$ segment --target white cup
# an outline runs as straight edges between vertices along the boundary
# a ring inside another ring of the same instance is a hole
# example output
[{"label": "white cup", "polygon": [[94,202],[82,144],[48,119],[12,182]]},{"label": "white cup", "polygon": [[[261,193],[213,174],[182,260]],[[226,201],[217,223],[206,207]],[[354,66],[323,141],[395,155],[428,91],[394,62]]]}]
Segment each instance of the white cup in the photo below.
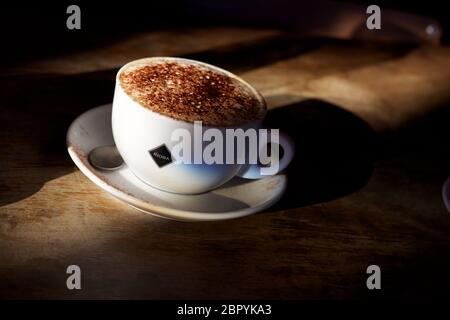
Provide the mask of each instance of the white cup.
[{"label": "white cup", "polygon": [[[172,133],[177,129],[185,129],[194,137],[194,123],[179,120],[160,114],[142,106],[125,93],[121,85],[118,77],[122,70],[133,63],[168,61],[179,61],[200,65],[209,69],[223,73],[239,81],[251,90],[265,107],[265,102],[261,94],[246,82],[230,72],[208,64],[188,59],[163,57],[154,57],[131,62],[121,68],[117,73],[112,113],[112,127],[115,143],[125,163],[136,176],[149,185],[168,192],[183,194],[196,194],[213,190],[236,176],[252,179],[264,178],[261,172],[262,164],[196,164],[178,163],[171,151],[178,142],[171,139]],[[283,134],[279,134],[279,144],[283,149],[283,154],[277,165],[278,170],[274,174],[284,169],[292,159],[294,154],[294,146],[291,140]],[[261,128],[262,119],[234,127],[213,127],[224,133],[226,129],[257,129]],[[212,128],[211,126],[203,126],[203,131]],[[202,143],[203,148],[208,144]]]}]

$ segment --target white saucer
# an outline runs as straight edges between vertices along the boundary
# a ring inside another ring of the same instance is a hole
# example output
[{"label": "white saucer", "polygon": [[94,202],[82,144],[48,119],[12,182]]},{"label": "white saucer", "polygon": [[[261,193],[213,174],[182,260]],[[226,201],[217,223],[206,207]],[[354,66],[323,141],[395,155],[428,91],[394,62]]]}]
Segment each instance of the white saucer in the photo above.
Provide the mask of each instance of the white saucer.
[{"label": "white saucer", "polygon": [[93,182],[102,189],[135,208],[144,212],[161,217],[178,220],[189,221],[206,221],[223,220],[241,217],[261,211],[271,206],[280,199],[286,187],[287,182],[286,175],[280,174],[257,180],[250,180],[239,178],[235,178],[218,189],[199,195],[182,195],[165,192],[154,188],[144,183],[133,174],[126,165],[115,171],[101,171],[91,166],[88,160],[89,152],[95,148],[101,146],[114,144],[111,127],[111,103],[87,111],[74,120],[67,132],[67,143],[68,151],[72,159],[81,171]]}]

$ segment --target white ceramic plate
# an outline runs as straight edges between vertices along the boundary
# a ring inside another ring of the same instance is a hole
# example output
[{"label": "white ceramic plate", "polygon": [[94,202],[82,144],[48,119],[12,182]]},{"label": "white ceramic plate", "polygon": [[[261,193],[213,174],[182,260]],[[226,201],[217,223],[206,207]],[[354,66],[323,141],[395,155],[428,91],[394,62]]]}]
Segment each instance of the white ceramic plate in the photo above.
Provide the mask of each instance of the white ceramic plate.
[{"label": "white ceramic plate", "polygon": [[90,110],[79,116],[71,125],[67,134],[67,145],[70,156],[80,170],[95,184],[115,197],[144,212],[166,218],[187,221],[207,221],[231,219],[241,217],[255,213],[265,209],[272,205],[280,199],[286,187],[287,181],[284,173],[258,180],[250,180],[239,178],[235,178],[218,189],[199,195],[182,195],[165,192],[152,187],[144,183],[133,174],[126,165],[115,171],[101,171],[91,166],[88,160],[89,151],[99,146],[114,145],[111,127],[111,103]]}]

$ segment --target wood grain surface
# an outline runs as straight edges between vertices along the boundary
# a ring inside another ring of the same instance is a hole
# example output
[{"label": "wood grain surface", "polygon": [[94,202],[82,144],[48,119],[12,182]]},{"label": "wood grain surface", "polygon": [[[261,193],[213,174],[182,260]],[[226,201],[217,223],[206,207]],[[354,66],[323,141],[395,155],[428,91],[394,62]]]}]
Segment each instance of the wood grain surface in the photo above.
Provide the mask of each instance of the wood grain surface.
[{"label": "wood grain surface", "polygon": [[[226,28],[161,31],[137,34],[107,46],[9,66],[1,71],[0,145],[2,150],[0,157],[0,298],[77,298],[228,299],[239,298],[266,299],[400,297],[425,297],[446,295],[450,262],[450,215],[445,209],[441,196],[442,185],[449,174],[450,153],[448,147],[450,111],[450,48],[446,46],[406,46],[300,38],[274,30]],[[65,131],[76,116],[92,107],[112,101],[115,71],[125,62],[141,57],[159,55],[183,56],[216,64],[239,74],[262,92],[269,104],[268,123],[286,131],[295,139],[298,152],[288,171],[289,185],[285,196],[278,204],[262,213],[236,220],[206,223],[183,223],[159,219],[134,210],[97,188],[71,162],[65,147]],[[382,291],[374,292],[366,289],[366,267],[372,264],[380,265],[382,272]],[[82,268],[82,290],[66,290],[66,267],[73,263]]]}]

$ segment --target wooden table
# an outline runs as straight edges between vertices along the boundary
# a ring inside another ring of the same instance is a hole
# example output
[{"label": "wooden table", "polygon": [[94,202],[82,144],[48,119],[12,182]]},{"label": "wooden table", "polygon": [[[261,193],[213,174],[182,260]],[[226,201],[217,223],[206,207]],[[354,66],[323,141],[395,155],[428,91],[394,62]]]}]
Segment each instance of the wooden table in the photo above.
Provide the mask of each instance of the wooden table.
[{"label": "wooden table", "polygon": [[[441,196],[442,184],[450,174],[448,141],[450,112],[445,107],[450,102],[450,47],[415,47],[299,38],[276,30],[225,28],[156,31],[138,34],[110,45],[10,66],[1,72],[0,144],[2,151],[0,158],[0,298],[74,298],[227,299],[240,298],[267,299],[398,297],[424,297],[445,295],[450,282],[450,215],[444,207]],[[131,59],[156,55],[185,56],[217,64],[239,74],[259,89],[267,99],[270,110],[267,122],[289,132],[296,141],[298,152],[288,171],[289,185],[285,197],[274,207],[262,213],[236,220],[206,223],[184,223],[164,220],[136,211],[97,188],[71,162],[65,147],[65,133],[72,120],[83,111],[112,100],[114,77],[118,67]],[[72,264],[80,265],[82,272],[82,290],[66,290],[66,267]],[[382,291],[369,291],[366,287],[366,268],[373,263],[381,267]]]}]

